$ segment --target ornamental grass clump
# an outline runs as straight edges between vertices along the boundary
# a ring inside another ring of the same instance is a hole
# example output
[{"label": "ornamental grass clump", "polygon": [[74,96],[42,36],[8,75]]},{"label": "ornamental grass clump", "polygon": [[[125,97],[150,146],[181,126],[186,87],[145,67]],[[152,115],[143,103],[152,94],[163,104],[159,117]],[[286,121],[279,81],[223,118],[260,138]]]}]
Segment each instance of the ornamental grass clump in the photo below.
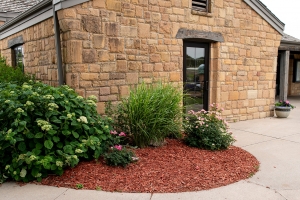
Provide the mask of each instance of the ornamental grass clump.
[{"label": "ornamental grass clump", "polygon": [[167,136],[174,135],[178,137],[180,134],[182,110],[181,102],[183,97],[182,90],[179,89],[170,84],[166,84],[160,83],[148,85],[144,83],[138,85],[135,89],[131,90],[128,98],[124,98],[115,111],[111,111],[109,104],[108,105],[107,114],[111,115],[115,120],[115,127],[119,130],[125,131],[133,144],[139,147],[143,147],[153,145],[162,144],[164,140]]},{"label": "ornamental grass clump", "polygon": [[76,94],[75,91],[67,86],[57,87],[53,87],[37,82],[31,82],[31,81],[20,86],[16,84],[6,83],[0,83],[0,179],[11,178],[17,181],[23,181],[40,180],[48,174],[56,174],[61,175],[65,167],[73,167],[78,164],[79,160],[85,160],[96,159],[107,151],[111,145],[119,144],[119,139],[110,133],[111,127],[111,120],[107,118],[101,118],[98,114],[96,108],[96,97],[90,97],[86,99]]},{"label": "ornamental grass clump", "polygon": [[210,111],[201,110],[200,112],[189,111],[187,115],[185,116],[183,125],[186,136],[184,139],[185,143],[190,146],[204,149],[213,150],[218,150],[227,149],[235,141],[231,134],[229,131],[229,127],[227,122],[221,116],[222,108],[219,108],[217,104],[211,104],[210,107],[211,107]]}]

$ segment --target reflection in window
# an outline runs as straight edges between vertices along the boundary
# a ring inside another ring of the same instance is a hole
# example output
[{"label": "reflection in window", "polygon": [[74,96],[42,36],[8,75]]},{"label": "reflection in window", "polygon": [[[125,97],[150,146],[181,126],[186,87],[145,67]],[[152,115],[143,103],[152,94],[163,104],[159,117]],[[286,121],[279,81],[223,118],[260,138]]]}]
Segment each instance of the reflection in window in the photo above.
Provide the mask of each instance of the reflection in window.
[{"label": "reflection in window", "polygon": [[293,73],[293,82],[300,82],[300,60],[295,60],[294,68]]},{"label": "reflection in window", "polygon": [[17,67],[22,69],[24,71],[23,51],[23,46],[21,45],[19,46],[13,47],[12,50],[12,65],[13,67]]}]

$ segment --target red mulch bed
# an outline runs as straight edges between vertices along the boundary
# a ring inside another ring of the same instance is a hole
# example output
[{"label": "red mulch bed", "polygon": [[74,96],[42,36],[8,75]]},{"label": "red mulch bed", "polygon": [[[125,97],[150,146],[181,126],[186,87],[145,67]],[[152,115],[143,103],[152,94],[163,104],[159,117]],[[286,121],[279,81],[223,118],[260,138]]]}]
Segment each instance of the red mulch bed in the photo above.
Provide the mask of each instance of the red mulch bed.
[{"label": "red mulch bed", "polygon": [[205,190],[227,185],[249,177],[257,171],[259,163],[255,157],[241,148],[231,146],[228,150],[220,151],[210,151],[193,148],[186,146],[180,140],[168,139],[166,145],[156,148],[152,147],[134,150],[136,154],[140,159],[137,163],[131,164],[127,168],[117,167],[110,167],[106,165],[103,160],[86,162],[82,162],[74,168],[66,170],[62,176],[50,176],[42,180],[41,184],[62,187],[75,188],[76,184],[82,184],[84,188],[94,190],[98,187],[105,191],[155,193],[164,193],[194,191]]}]

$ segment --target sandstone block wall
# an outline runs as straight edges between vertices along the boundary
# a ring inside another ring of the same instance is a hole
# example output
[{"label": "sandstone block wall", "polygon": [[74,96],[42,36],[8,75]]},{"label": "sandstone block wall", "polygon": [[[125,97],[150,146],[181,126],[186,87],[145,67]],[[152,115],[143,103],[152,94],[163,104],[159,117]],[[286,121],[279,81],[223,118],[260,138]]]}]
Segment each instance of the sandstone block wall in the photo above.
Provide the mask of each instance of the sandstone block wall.
[{"label": "sandstone block wall", "polygon": [[[271,115],[275,97],[275,85],[277,53],[281,38],[280,34],[265,21],[242,0],[211,0],[211,13],[201,13],[191,10],[191,0],[93,0],[58,12],[61,29],[63,55],[67,84],[76,89],[78,93],[84,96],[96,95],[99,101],[98,106],[99,112],[103,112],[105,101],[119,101],[123,97],[129,94],[130,88],[142,81],[151,83],[159,79],[182,85],[183,73],[183,40],[175,37],[180,28],[207,31],[220,32],[224,36],[225,42],[211,43],[210,56],[210,103],[216,102],[225,108],[224,114],[228,120],[243,120],[266,117]],[[55,68],[48,60],[42,63],[43,57],[51,58],[53,54],[48,51],[44,53],[28,51],[29,46],[51,39],[50,34],[47,38],[35,37],[33,41],[26,38],[25,49],[26,62],[31,61],[26,70],[38,73],[36,69],[47,69],[48,79],[51,67]],[[35,26],[37,31],[37,27],[46,26],[41,24]],[[9,55],[9,50],[4,50],[5,54]],[[25,34],[29,30],[15,35]],[[53,27],[50,32],[53,34]]]},{"label": "sandstone block wall", "polygon": [[2,40],[1,41],[0,50],[0,54],[6,58],[7,64],[12,65],[11,56],[11,50],[8,46],[8,41],[22,35],[24,42],[23,46],[24,56],[24,70],[28,73],[35,74],[37,78],[48,84],[55,86],[57,85],[58,75],[57,76],[56,56],[54,34],[53,19],[49,19],[40,23],[8,37]]},{"label": "sandstone block wall", "polygon": [[289,64],[289,75],[288,84],[289,82],[288,89],[288,96],[299,96],[300,94],[300,83],[297,83],[293,82],[293,71],[294,63],[294,59],[290,59]]}]

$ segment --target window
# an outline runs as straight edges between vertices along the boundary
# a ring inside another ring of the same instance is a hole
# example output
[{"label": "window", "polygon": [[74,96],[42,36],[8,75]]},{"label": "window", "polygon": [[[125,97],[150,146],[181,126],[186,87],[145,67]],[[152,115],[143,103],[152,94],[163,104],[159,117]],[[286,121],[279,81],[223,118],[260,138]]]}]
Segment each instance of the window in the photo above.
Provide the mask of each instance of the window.
[{"label": "window", "polygon": [[209,12],[209,3],[208,1],[210,0],[192,0],[192,9],[195,10],[203,12]]},{"label": "window", "polygon": [[300,82],[300,60],[294,60],[293,76],[293,82]]},{"label": "window", "polygon": [[12,66],[14,67],[18,67],[22,69],[24,71],[23,53],[23,47],[21,44],[20,46],[16,46],[12,48]]}]

